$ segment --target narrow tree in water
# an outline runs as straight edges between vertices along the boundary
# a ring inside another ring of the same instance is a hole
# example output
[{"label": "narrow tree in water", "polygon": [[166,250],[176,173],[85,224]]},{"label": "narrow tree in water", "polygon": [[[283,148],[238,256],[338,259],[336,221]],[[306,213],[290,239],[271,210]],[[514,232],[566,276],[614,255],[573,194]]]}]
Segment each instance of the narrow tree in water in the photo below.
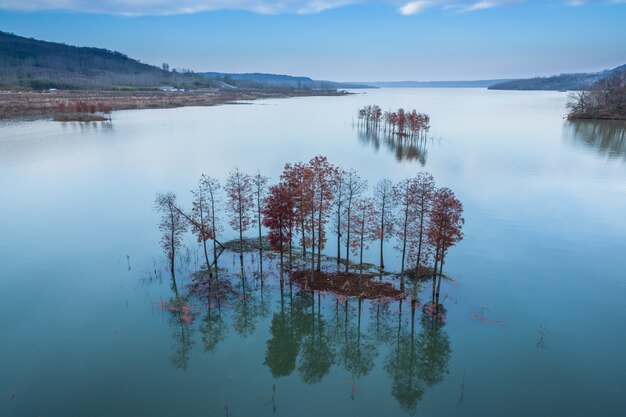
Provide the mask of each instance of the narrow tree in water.
[{"label": "narrow tree in water", "polygon": [[341,257],[341,241],[343,226],[344,205],[345,193],[345,178],[347,173],[343,170],[338,169],[332,191],[333,197],[332,205],[333,217],[333,228],[334,228],[337,240],[337,254],[336,259],[338,272],[340,271]]},{"label": "narrow tree in water", "polygon": [[220,185],[218,180],[209,176],[202,174],[200,181],[200,186],[204,190],[207,202],[210,232],[212,236],[213,244],[213,263],[217,277],[218,269],[217,261],[218,257],[217,244],[217,234],[220,229],[219,220],[216,215],[216,208],[220,205],[219,195]]},{"label": "narrow tree in water", "polygon": [[375,230],[376,232],[376,238],[380,240],[380,261],[379,265],[381,273],[384,269],[383,247],[385,240],[386,242],[393,233],[394,217],[393,183],[388,179],[384,179],[379,181],[374,188],[374,207],[378,214],[378,217]]},{"label": "narrow tree in water", "polygon": [[155,208],[162,216],[159,225],[159,229],[163,234],[161,241],[162,246],[170,262],[170,267],[173,279],[175,274],[174,262],[177,251],[180,247],[183,234],[187,231],[187,225],[185,219],[176,207],[176,197],[174,193],[169,192],[165,193],[157,193],[155,200]]},{"label": "narrow tree in water", "polygon": [[255,223],[252,214],[254,207],[253,187],[251,177],[243,173],[238,169],[232,172],[228,176],[225,189],[228,197],[227,208],[231,215],[229,223],[234,230],[239,232],[239,254],[242,271],[243,271],[243,232],[249,229]]},{"label": "narrow tree in water", "polygon": [[422,249],[428,224],[432,203],[435,191],[435,184],[434,179],[431,174],[424,172],[419,172],[414,180],[414,196],[415,218],[416,222],[414,223],[415,229],[413,235],[416,242],[417,249],[416,262],[416,273],[419,273],[420,264],[423,259],[423,253]]},{"label": "narrow tree in water", "polygon": [[294,210],[296,214],[296,227],[301,236],[300,243],[302,247],[302,254],[306,259],[307,249],[307,236],[308,226],[310,219],[308,215],[311,210],[312,198],[310,186],[310,182],[311,174],[309,169],[302,163],[297,163],[293,165],[286,164],[281,177],[281,181],[288,185],[293,197],[294,205]]},{"label": "narrow tree in water", "polygon": [[283,257],[285,250],[291,250],[291,246],[294,217],[294,206],[293,197],[290,189],[287,184],[281,183],[270,188],[269,193],[264,203],[262,211],[263,217],[263,225],[269,229],[268,236],[269,242],[272,249],[278,251],[280,256],[281,273],[283,270]]},{"label": "narrow tree in water", "polygon": [[207,241],[216,238],[210,225],[211,221],[210,214],[211,210],[208,192],[206,188],[206,184],[204,180],[206,177],[202,175],[197,188],[191,191],[193,196],[191,219],[193,220],[191,224],[194,232],[197,236],[199,243],[202,243],[207,270],[209,272],[209,276],[212,277],[211,263],[209,261],[207,246]]},{"label": "narrow tree in water", "polygon": [[433,288],[432,301],[435,306],[439,306],[439,296],[443,266],[448,249],[460,241],[463,237],[462,228],[464,224],[464,220],[462,216],[463,210],[462,204],[450,189],[446,188],[438,189],[434,196],[433,201],[430,224],[428,231],[428,241],[435,249],[435,262],[433,272]]},{"label": "narrow tree in water", "polygon": [[345,173],[345,203],[346,207],[345,214],[346,248],[346,254],[345,273],[349,273],[349,264],[351,237],[350,238],[351,226],[352,206],[354,202],[363,192],[367,187],[367,182],[361,179],[358,174],[354,169],[351,169]]},{"label": "narrow tree in water", "polygon": [[254,188],[254,196],[256,200],[256,211],[257,217],[256,222],[258,226],[259,256],[259,269],[262,280],[263,270],[263,253],[262,230],[262,223],[261,219],[262,209],[262,202],[265,197],[268,179],[267,177],[260,174],[258,171],[252,180]]},{"label": "narrow tree in water", "polygon": [[317,263],[316,270],[321,271],[321,251],[325,246],[326,239],[325,226],[328,220],[329,213],[332,206],[332,197],[333,187],[337,180],[338,169],[328,162],[327,158],[323,156],[316,156],[309,161],[308,166],[311,170],[312,176],[313,203],[317,215],[316,234],[317,239],[312,242],[312,245],[317,246]]},{"label": "narrow tree in water", "polygon": [[363,270],[363,251],[368,248],[370,242],[377,238],[376,229],[378,218],[378,214],[375,209],[373,199],[369,198],[359,198],[354,201],[354,207],[352,211],[352,240],[350,243],[354,254],[359,256],[359,285],[361,285],[361,278]]},{"label": "narrow tree in water", "polygon": [[415,197],[414,193],[415,187],[413,179],[404,179],[394,186],[393,191],[394,201],[398,208],[398,215],[396,219],[396,225],[395,230],[398,240],[398,244],[397,248],[401,251],[401,286],[403,286],[403,281],[402,276],[404,272],[407,251],[410,235],[410,227],[413,223],[415,219],[415,214],[414,207]]}]

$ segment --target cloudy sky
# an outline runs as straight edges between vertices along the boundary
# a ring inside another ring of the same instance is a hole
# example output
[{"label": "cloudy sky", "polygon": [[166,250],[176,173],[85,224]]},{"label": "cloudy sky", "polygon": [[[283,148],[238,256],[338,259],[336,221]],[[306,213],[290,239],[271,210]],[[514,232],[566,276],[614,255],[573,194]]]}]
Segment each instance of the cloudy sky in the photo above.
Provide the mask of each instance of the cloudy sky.
[{"label": "cloudy sky", "polygon": [[167,62],[173,67],[203,71],[288,73],[323,79],[359,81],[394,80],[458,80],[521,77],[580,71],[594,71],[626,64],[626,0],[284,0],[280,1],[254,0],[0,0],[0,30],[25,36],[83,46],[95,46],[123,52],[130,56],[152,64]]}]

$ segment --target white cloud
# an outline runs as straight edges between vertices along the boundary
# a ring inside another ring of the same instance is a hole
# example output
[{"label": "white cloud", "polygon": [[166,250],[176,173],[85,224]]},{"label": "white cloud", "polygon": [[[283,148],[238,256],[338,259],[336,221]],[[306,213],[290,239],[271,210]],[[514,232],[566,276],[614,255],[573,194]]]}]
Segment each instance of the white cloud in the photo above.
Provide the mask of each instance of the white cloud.
[{"label": "white cloud", "polygon": [[26,0],[0,0],[0,9],[6,10],[29,11],[54,10],[72,11],[94,13],[105,13],[127,15],[154,15],[187,14],[217,10],[245,10],[261,14],[297,13],[302,14],[315,13],[359,2],[362,0],[281,0],[277,1],[265,0]]},{"label": "white cloud", "polygon": [[487,9],[495,7],[499,5],[497,2],[493,1],[481,1],[472,4],[463,9],[465,11],[475,11]]},{"label": "white cloud", "polygon": [[416,1],[413,1],[406,4],[399,8],[399,12],[403,15],[409,15],[418,14],[426,8],[432,5],[432,1],[424,0],[420,0]]},{"label": "white cloud", "polygon": [[[186,14],[217,10],[245,10],[260,14],[277,14],[286,13],[305,14],[316,13],[352,4],[363,3],[382,3],[396,8],[400,14],[408,16],[418,14],[429,8],[436,8],[443,11],[472,12],[503,6],[507,6],[528,2],[535,2],[544,3],[546,0],[377,0],[221,0],[0,0],[0,10],[27,11],[57,10],[94,13],[103,13],[125,15],[153,15]],[[552,2],[564,4],[571,6],[580,6],[592,3],[625,4],[626,0],[547,0]]]}]

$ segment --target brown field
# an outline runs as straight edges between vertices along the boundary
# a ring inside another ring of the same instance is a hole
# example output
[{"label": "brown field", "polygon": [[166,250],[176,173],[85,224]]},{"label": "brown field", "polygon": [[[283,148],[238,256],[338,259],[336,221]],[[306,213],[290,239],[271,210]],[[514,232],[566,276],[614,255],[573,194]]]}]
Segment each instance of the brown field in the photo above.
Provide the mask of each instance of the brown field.
[{"label": "brown field", "polygon": [[233,91],[207,89],[183,92],[143,91],[75,91],[31,92],[0,91],[0,118],[7,118],[25,116],[55,116],[59,111],[59,103],[63,102],[68,103],[81,102],[109,105],[114,110],[160,108],[170,108],[188,106],[209,106],[232,103],[238,101],[245,101],[272,98],[282,98],[312,96],[338,96],[348,94],[344,91],[328,90],[253,90],[245,91],[241,90]]}]

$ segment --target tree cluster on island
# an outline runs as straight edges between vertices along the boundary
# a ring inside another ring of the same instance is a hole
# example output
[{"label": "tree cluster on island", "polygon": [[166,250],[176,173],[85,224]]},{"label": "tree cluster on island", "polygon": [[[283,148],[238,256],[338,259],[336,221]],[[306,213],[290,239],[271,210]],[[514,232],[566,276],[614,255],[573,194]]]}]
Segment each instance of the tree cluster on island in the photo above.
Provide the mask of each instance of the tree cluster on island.
[{"label": "tree cluster on island", "polygon": [[423,113],[419,113],[414,109],[411,111],[405,111],[402,107],[395,111],[382,111],[378,105],[368,105],[358,110],[358,119],[359,125],[371,130],[381,130],[397,136],[409,138],[424,138],[430,129],[430,116]]},{"label": "tree cluster on island", "polygon": [[57,104],[57,113],[54,117],[54,121],[111,121],[112,106],[99,102],[97,103],[81,101],[72,102],[66,101],[59,101]]},{"label": "tree cluster on island", "polygon": [[[209,277],[218,273],[217,262],[224,245],[218,241],[222,208],[228,213],[228,223],[238,235],[238,250],[242,275],[244,271],[244,232],[257,227],[259,258],[263,258],[263,240],[262,227],[267,228],[269,244],[280,258],[280,269],[290,274],[306,272],[306,283],[311,284],[322,275],[329,276],[328,256],[324,253],[329,232],[337,239],[336,274],[351,277],[361,290],[365,268],[364,253],[372,244],[379,244],[379,272],[385,272],[384,244],[393,239],[401,260],[401,270],[396,272],[400,279],[400,290],[404,291],[405,275],[424,281],[432,279],[432,303],[437,313],[443,268],[449,249],[463,238],[462,228],[464,223],[462,204],[449,188],[436,188],[432,175],[423,172],[394,184],[389,179],[381,179],[375,186],[371,195],[367,195],[367,182],[353,169],[344,170],[332,164],[323,156],[316,156],[309,161],[285,165],[279,182],[268,187],[268,178],[260,174],[250,175],[236,169],[229,174],[224,187],[225,196],[220,193],[221,185],[217,179],[203,175],[193,193],[193,207],[188,211],[178,206],[174,193],[157,194],[156,207],[163,217],[160,228],[163,233],[162,245],[167,254],[173,275],[175,255],[181,244],[183,235],[189,228],[201,243]],[[213,254],[210,260],[207,245],[212,240]],[[351,255],[359,258],[355,264],[351,260]]]}]

